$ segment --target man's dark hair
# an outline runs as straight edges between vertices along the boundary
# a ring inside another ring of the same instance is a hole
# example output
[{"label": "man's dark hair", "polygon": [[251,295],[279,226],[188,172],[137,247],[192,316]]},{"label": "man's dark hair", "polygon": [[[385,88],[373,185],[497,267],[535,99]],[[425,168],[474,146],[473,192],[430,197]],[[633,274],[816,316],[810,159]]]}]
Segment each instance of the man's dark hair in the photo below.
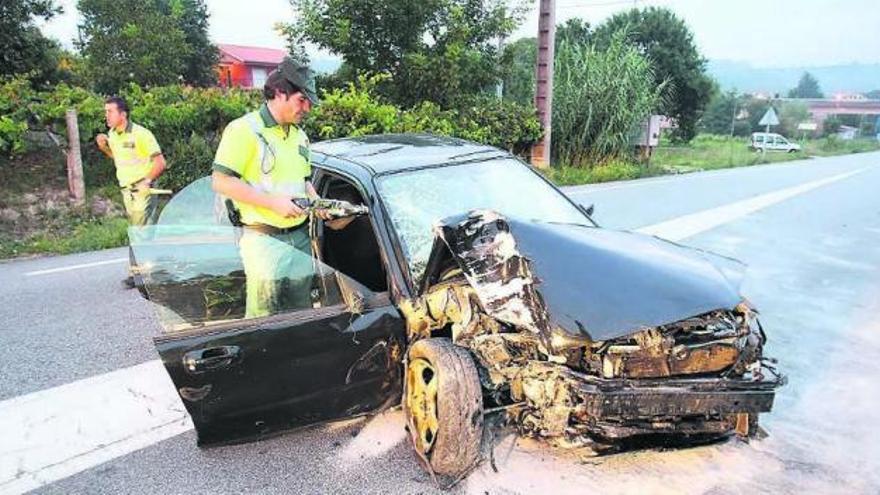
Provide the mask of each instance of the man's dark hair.
[{"label": "man's dark hair", "polygon": [[288,81],[279,71],[273,71],[267,79],[263,87],[263,95],[265,100],[270,100],[275,97],[276,91],[280,92],[288,97],[298,92],[302,92],[302,90]]},{"label": "man's dark hair", "polygon": [[105,100],[105,104],[115,104],[119,112],[125,112],[128,116],[129,112],[129,108],[126,101],[122,97],[116,96],[111,96]]}]

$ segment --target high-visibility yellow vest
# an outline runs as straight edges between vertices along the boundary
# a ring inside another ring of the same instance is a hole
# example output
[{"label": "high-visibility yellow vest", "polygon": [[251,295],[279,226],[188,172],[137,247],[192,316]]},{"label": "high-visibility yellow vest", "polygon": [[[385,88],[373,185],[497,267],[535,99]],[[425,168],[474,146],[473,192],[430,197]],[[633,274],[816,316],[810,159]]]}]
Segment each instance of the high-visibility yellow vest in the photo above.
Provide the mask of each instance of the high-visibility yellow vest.
[{"label": "high-visibility yellow vest", "polygon": [[[223,133],[214,161],[213,170],[228,175],[240,178],[262,192],[288,195],[294,197],[306,197],[305,185],[311,174],[311,163],[308,137],[301,129],[293,125],[285,127],[277,124],[265,104],[261,108],[229,123]],[[262,224],[282,228],[288,228],[301,224],[307,220],[307,216],[283,217],[269,209],[234,201],[244,224]]]},{"label": "high-visibility yellow vest", "polygon": [[120,186],[128,186],[144,178],[152,167],[152,158],[162,153],[160,148],[152,132],[145,128],[129,121],[124,130],[120,132],[113,128],[108,134],[108,144],[111,150],[116,169],[116,175]]}]

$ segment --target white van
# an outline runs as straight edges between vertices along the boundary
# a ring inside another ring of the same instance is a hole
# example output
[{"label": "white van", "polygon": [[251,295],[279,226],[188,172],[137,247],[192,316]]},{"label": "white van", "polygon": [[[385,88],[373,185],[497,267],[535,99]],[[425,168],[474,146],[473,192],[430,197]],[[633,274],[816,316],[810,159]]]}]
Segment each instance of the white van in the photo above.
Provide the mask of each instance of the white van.
[{"label": "white van", "polygon": [[776,133],[756,132],[751,134],[750,148],[757,151],[777,151],[793,153],[801,151],[801,147],[799,144],[790,142],[784,137]]}]

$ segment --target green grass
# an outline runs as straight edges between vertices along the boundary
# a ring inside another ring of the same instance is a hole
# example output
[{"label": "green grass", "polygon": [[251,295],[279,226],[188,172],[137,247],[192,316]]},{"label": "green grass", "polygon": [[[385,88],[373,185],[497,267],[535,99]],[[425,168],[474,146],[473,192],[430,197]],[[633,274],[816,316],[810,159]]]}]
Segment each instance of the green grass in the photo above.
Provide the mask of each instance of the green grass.
[{"label": "green grass", "polygon": [[629,180],[665,174],[664,170],[654,166],[649,166],[619,161],[614,161],[590,168],[584,168],[565,166],[555,167],[538,170],[558,186],[564,186],[624,180]]},{"label": "green grass", "polygon": [[656,150],[651,158],[651,162],[654,166],[674,172],[678,171],[687,172],[697,170],[707,170],[747,166],[795,160],[806,158],[804,153],[790,153],[774,152],[762,153],[753,151],[748,148],[748,140],[744,138],[731,138],[722,136],[704,135],[699,135],[686,146],[678,147],[661,147]]},{"label": "green grass", "polygon": [[749,150],[747,138],[707,135],[698,136],[686,146],[674,147],[665,142],[655,151],[648,165],[622,161],[614,161],[589,168],[580,168],[564,166],[554,167],[541,172],[559,186],[595,183],[618,180],[628,180],[659,175],[748,166],[804,159],[813,156],[831,156],[880,150],[880,141],[865,139],[844,141],[831,137],[802,142],[803,151],[794,153],[773,152],[761,153]]},{"label": "green grass", "polygon": [[[121,199],[118,188],[113,185],[96,186],[94,180],[87,181],[85,205],[73,206],[68,202],[66,190],[66,167],[63,155],[51,147],[31,146],[27,155],[12,160],[0,159],[0,213],[16,212],[20,217],[13,219],[0,215],[0,259],[39,254],[64,254],[124,246],[127,242],[127,222],[121,215],[122,210]],[[98,214],[92,210],[93,200],[109,198],[114,205],[110,213]],[[86,169],[87,175],[107,172],[95,165],[93,170]]]},{"label": "green grass", "polygon": [[831,137],[827,137],[819,140],[808,141],[805,149],[806,153],[815,156],[831,156],[856,153],[868,152],[880,150],[880,141],[873,139],[858,139],[845,141]]},{"label": "green grass", "polygon": [[123,246],[127,244],[127,220],[123,218],[109,218],[107,219],[93,219],[76,224],[70,233],[60,233],[56,231],[43,231],[25,240],[0,238],[0,259],[37,254],[64,254],[105,249]]}]

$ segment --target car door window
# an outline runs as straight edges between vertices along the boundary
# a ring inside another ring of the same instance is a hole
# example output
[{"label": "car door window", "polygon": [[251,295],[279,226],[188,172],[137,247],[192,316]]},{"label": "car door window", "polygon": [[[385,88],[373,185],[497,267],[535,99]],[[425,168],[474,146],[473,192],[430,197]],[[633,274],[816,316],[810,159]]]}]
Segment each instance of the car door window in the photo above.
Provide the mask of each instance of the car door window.
[{"label": "car door window", "polygon": [[289,242],[289,238],[280,238],[231,226],[221,201],[215,200],[208,177],[190,185],[178,194],[163,213],[155,226],[131,228],[129,234],[136,263],[135,269],[140,273],[150,300],[156,304],[162,326],[166,332],[176,332],[213,324],[324,308],[346,303],[346,297],[354,293],[362,297],[370,297],[371,290],[312,257],[309,247],[307,226],[301,234],[299,245]]}]

